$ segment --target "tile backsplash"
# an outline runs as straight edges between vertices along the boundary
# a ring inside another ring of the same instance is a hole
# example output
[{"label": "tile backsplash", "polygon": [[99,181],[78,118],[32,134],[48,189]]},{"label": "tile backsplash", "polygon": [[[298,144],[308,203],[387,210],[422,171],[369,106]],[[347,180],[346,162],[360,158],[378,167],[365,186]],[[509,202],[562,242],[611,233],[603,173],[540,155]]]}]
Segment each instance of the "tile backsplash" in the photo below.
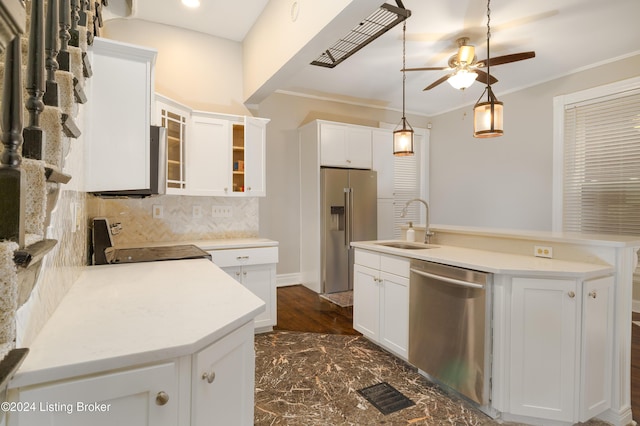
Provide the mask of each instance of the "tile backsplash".
[{"label": "tile backsplash", "polygon": [[119,223],[122,231],[113,236],[114,245],[149,242],[164,242],[257,237],[259,228],[258,198],[210,197],[196,197],[173,195],[163,195],[144,198],[102,198],[90,196],[87,205],[89,219],[96,217],[106,217],[111,225]]}]

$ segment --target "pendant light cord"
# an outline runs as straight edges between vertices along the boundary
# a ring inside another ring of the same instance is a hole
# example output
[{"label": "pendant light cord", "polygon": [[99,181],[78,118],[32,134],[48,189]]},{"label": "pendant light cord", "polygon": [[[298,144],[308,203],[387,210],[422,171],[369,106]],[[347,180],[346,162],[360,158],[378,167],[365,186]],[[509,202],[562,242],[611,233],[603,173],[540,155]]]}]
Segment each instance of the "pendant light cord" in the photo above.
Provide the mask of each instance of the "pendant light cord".
[{"label": "pendant light cord", "polygon": [[[491,77],[490,72],[490,64],[491,60],[490,53],[490,40],[491,36],[490,27],[490,0],[488,0],[487,3],[487,76],[487,87],[490,88],[490,81]],[[488,101],[490,96],[490,91],[488,91]]]},{"label": "pendant light cord", "polygon": [[403,66],[402,70],[403,74],[403,80],[402,85],[403,89],[402,94],[402,112],[403,128],[405,128],[406,119],[405,112],[405,93],[406,73],[405,68],[406,70],[406,19],[403,23]]}]

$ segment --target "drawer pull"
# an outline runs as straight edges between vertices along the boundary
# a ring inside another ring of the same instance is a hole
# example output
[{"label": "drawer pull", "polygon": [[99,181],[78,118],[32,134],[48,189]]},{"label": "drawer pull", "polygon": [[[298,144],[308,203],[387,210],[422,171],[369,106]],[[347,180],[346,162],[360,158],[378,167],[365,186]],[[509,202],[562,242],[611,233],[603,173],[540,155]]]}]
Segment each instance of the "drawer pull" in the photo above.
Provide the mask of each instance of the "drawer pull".
[{"label": "drawer pull", "polygon": [[206,380],[210,385],[215,379],[216,373],[213,371],[210,373],[204,372],[202,375],[202,380]]},{"label": "drawer pull", "polygon": [[597,292],[594,290],[590,292],[589,291],[588,296],[594,299],[596,299],[597,295]]},{"label": "drawer pull", "polygon": [[237,256],[236,259],[240,261],[242,260],[246,260],[249,259],[249,256]]},{"label": "drawer pull", "polygon": [[156,396],[155,403],[160,406],[166,405],[169,400],[169,396],[166,392],[162,391],[160,391]]}]

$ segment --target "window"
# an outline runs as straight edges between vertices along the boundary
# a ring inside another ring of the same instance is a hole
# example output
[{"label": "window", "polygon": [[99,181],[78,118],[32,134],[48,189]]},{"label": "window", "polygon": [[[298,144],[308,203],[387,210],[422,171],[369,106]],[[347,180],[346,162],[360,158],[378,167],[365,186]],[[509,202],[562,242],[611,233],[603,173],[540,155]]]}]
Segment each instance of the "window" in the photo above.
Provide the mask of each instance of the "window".
[{"label": "window", "polygon": [[561,97],[555,98],[556,122],[554,188],[554,230],[599,233],[640,235],[640,78]]}]

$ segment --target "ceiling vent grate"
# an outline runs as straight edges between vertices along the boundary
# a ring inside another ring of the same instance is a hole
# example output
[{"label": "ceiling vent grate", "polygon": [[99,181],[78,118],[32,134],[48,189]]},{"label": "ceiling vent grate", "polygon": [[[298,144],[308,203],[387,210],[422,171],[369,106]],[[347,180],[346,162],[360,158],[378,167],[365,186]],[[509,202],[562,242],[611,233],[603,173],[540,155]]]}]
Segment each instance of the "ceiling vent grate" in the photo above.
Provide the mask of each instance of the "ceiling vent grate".
[{"label": "ceiling vent grate", "polygon": [[398,7],[388,4],[383,4],[375,11],[361,22],[346,35],[335,43],[310,64],[328,68],[333,68],[379,37],[398,24],[402,22],[411,16],[411,11],[405,8],[400,0],[397,0]]}]

